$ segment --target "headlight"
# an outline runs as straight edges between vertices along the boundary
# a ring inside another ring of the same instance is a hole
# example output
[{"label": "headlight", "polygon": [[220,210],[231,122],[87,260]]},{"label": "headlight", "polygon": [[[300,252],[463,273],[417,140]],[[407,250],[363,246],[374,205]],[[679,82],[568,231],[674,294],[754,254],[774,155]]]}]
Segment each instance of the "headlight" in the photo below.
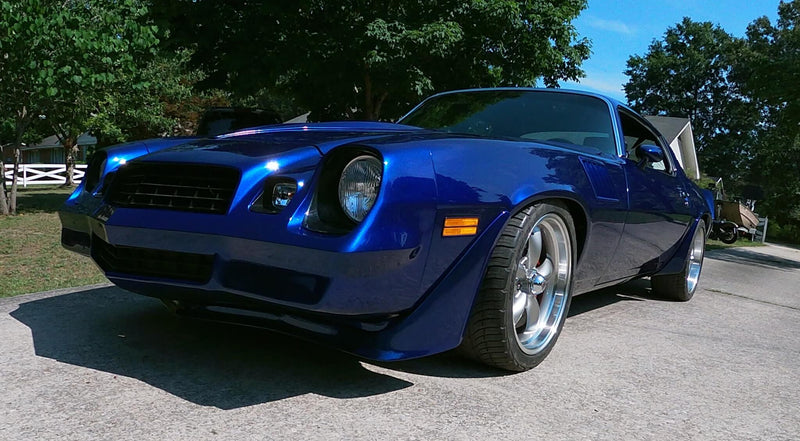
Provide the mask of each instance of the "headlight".
[{"label": "headlight", "polygon": [[373,156],[361,155],[350,161],[343,169],[338,186],[339,201],[344,212],[350,219],[356,222],[361,222],[372,208],[377,198],[381,184],[383,165],[380,160]]}]

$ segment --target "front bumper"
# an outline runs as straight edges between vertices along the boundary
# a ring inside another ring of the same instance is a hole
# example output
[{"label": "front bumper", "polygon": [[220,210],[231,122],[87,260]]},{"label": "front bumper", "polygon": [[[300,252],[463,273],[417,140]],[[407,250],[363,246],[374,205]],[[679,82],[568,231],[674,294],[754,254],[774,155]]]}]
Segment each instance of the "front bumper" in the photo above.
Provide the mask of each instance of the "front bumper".
[{"label": "front bumper", "polygon": [[100,205],[91,214],[67,207],[59,213],[62,221],[62,243],[66,248],[92,257],[113,283],[132,292],[168,300],[177,300],[186,307],[179,312],[187,315],[259,326],[318,341],[367,358],[385,360],[419,357],[455,348],[459,343],[492,246],[507,217],[505,212],[489,222],[477,238],[464,238],[464,250],[445,272],[432,277],[426,273],[427,253],[420,252],[421,243],[413,243],[404,248],[372,251],[342,252],[204,232],[124,225],[114,221],[113,208]]}]

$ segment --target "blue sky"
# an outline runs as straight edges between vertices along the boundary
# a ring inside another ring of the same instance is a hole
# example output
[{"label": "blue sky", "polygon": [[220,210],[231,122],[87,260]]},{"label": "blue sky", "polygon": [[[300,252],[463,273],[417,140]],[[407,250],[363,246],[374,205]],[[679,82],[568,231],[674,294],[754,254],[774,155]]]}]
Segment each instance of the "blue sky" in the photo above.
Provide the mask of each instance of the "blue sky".
[{"label": "blue sky", "polygon": [[622,86],[629,79],[624,74],[628,57],[633,54],[644,55],[653,39],[661,39],[668,26],[673,26],[687,16],[696,21],[708,21],[720,25],[723,29],[737,37],[744,37],[748,24],[758,17],[767,16],[774,22],[777,18],[778,0],[588,0],[588,6],[574,23],[580,35],[592,40],[592,56],[582,64],[587,76],[578,83],[563,82],[561,87],[599,92],[626,102]]}]

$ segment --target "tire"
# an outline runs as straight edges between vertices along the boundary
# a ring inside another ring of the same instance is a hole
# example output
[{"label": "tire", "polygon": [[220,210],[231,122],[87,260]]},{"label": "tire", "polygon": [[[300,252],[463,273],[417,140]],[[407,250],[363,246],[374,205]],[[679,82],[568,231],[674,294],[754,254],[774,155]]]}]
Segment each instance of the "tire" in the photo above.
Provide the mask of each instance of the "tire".
[{"label": "tire", "polygon": [[719,240],[726,244],[731,244],[735,243],[738,239],[738,233],[737,228],[735,224],[727,223],[722,223],[719,227]]},{"label": "tire", "polygon": [[548,203],[542,202],[528,207],[511,218],[503,230],[493,250],[468,323],[462,347],[463,351],[479,361],[491,366],[513,371],[525,371],[541,363],[552,349],[566,319],[572,295],[572,274],[576,258],[575,229],[570,213],[557,202]]},{"label": "tire", "polygon": [[680,273],[668,275],[657,275],[651,277],[651,284],[653,291],[657,296],[677,301],[687,301],[692,298],[696,290],[702,268],[704,255],[706,231],[705,222],[699,219],[683,269]]}]

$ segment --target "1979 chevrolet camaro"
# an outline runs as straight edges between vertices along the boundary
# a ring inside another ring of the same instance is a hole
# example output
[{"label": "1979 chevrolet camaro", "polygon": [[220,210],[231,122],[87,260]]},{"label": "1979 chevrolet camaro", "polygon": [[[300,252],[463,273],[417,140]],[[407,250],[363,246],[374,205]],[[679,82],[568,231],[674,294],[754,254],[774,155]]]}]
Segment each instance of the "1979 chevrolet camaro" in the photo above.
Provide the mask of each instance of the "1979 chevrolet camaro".
[{"label": "1979 chevrolet camaro", "polygon": [[246,129],[207,138],[150,140],[119,145],[94,155],[83,181],[60,211],[63,246],[91,257],[113,283],[129,291],[158,298],[179,314],[257,325],[331,345],[369,359],[396,360],[419,357],[461,347],[465,353],[489,365],[520,372],[541,363],[553,347],[565,321],[572,296],[638,278],[649,277],[655,294],[681,301],[689,300],[697,289],[707,229],[713,217],[707,197],[685,175],[660,133],[626,105],[599,95],[561,90],[505,88],[447,92],[428,98],[396,123],[356,122],[275,125]]}]

